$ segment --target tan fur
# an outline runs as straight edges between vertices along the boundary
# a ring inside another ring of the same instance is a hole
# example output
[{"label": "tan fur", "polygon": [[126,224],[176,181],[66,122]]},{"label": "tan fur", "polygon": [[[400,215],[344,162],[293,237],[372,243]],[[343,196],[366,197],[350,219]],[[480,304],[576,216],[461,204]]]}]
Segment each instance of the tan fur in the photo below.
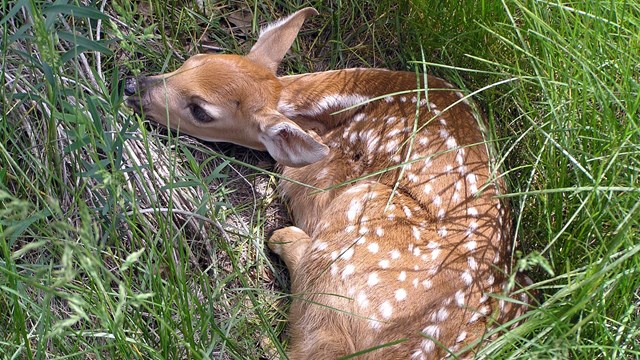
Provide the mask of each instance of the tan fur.
[{"label": "tan fur", "polygon": [[[130,100],[156,121],[205,140],[226,141],[269,152],[281,163],[283,176],[311,186],[282,181],[281,194],[288,201],[296,226],[277,230],[268,245],[283,258],[291,274],[293,302],[289,316],[290,354],[291,359],[332,359],[385,344],[389,345],[362,355],[361,359],[426,359],[443,357],[462,348],[468,357],[484,339],[487,328],[512,319],[525,311],[527,306],[498,301],[492,294],[501,294],[510,268],[509,258],[511,239],[509,211],[496,197],[500,191],[483,134],[483,119],[457,89],[440,79],[431,76],[425,85],[422,75],[376,69],[351,69],[276,78],[274,71],[305,18],[315,12],[306,8],[270,28],[247,57],[228,55],[196,55],[173,73],[139,80],[140,94]],[[187,110],[194,100],[222,116],[209,123],[199,123]],[[268,50],[272,41],[285,41],[275,47],[273,55]]]}]

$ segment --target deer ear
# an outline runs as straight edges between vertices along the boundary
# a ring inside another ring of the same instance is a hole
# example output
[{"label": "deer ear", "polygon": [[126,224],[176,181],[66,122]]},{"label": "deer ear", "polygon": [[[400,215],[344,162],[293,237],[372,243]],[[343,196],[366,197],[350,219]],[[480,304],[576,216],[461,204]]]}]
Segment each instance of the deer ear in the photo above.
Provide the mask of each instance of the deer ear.
[{"label": "deer ear", "polygon": [[261,126],[261,133],[258,138],[273,158],[279,163],[291,167],[302,167],[316,162],[326,157],[329,153],[329,148],[297,125],[281,114],[279,115],[273,115],[265,125]]},{"label": "deer ear", "polygon": [[246,57],[268,68],[275,74],[278,66],[291,46],[301,27],[304,21],[309,16],[316,15],[319,13],[313,8],[307,7],[283,19],[277,21],[264,28],[261,32],[258,40]]}]

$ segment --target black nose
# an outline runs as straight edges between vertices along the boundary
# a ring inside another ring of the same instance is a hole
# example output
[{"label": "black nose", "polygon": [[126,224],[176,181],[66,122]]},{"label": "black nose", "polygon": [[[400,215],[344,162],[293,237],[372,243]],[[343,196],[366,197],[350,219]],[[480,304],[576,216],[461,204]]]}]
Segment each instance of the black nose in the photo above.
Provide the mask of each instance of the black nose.
[{"label": "black nose", "polygon": [[135,95],[138,91],[138,82],[136,78],[126,78],[125,81],[124,91],[125,95],[130,96]]}]

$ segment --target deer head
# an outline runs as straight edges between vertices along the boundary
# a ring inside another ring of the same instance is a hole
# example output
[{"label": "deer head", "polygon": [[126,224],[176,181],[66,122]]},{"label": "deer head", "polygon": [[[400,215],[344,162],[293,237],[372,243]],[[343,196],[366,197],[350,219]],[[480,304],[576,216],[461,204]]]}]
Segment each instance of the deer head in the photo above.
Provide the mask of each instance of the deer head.
[{"label": "deer head", "polygon": [[206,141],[229,142],[254,149],[268,151],[276,161],[286,166],[301,167],[318,161],[328,155],[329,150],[315,133],[306,131],[278,111],[277,106],[282,86],[276,75],[277,67],[292,44],[306,18],[318,12],[312,8],[305,8],[263,29],[257,42],[246,56],[201,54],[191,57],[178,69],[167,74],[127,79],[125,83],[125,94],[129,96],[126,102],[130,107],[158,123]]}]

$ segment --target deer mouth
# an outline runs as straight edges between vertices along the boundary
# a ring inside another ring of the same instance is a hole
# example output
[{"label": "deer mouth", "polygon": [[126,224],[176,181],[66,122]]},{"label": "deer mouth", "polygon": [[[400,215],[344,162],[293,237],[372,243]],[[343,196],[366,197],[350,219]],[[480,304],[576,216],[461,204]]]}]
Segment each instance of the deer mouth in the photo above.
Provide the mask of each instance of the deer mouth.
[{"label": "deer mouth", "polygon": [[134,95],[132,96],[128,96],[125,101],[126,101],[126,105],[133,110],[136,114],[143,115],[147,110],[147,104],[149,103],[148,98],[143,95]]},{"label": "deer mouth", "polygon": [[124,94],[126,97],[126,102],[127,106],[131,108],[135,113],[139,114],[143,114],[147,109],[150,100],[146,90],[140,86],[145,82],[145,78],[135,78],[131,77],[126,79],[124,83]]}]

